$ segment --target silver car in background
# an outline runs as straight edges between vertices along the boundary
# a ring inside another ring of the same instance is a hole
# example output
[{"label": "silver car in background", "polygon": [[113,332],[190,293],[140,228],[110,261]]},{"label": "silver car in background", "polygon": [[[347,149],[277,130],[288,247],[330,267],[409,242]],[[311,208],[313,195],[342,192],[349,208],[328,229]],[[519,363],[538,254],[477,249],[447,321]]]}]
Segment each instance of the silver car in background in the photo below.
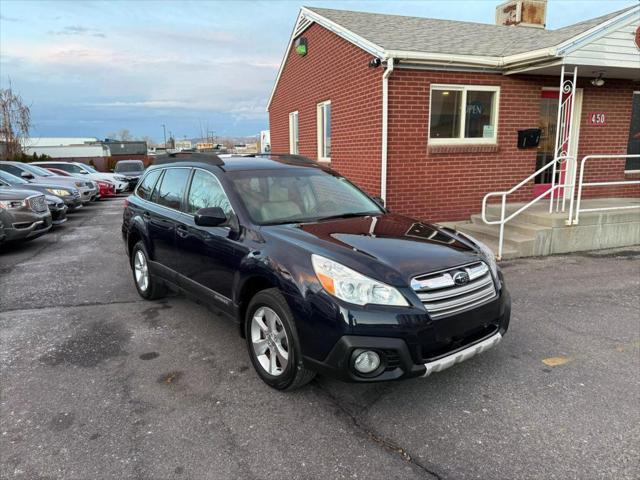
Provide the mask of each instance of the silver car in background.
[{"label": "silver car in background", "polygon": [[48,170],[38,166],[20,162],[10,161],[2,161],[0,164],[0,169],[29,181],[33,181],[40,183],[54,184],[59,186],[76,188],[80,192],[81,198],[81,202],[85,205],[98,198],[99,191],[97,185],[90,179],[82,179],[60,176],[56,175]]}]

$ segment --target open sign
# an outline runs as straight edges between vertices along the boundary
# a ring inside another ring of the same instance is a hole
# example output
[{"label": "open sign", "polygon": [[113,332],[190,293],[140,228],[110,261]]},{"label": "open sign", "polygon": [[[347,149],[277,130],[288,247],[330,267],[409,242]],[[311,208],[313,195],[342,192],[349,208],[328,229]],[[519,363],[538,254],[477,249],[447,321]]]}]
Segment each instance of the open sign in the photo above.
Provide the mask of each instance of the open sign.
[{"label": "open sign", "polygon": [[599,126],[606,125],[606,116],[604,112],[595,112],[589,114],[589,122],[591,125],[595,125]]}]

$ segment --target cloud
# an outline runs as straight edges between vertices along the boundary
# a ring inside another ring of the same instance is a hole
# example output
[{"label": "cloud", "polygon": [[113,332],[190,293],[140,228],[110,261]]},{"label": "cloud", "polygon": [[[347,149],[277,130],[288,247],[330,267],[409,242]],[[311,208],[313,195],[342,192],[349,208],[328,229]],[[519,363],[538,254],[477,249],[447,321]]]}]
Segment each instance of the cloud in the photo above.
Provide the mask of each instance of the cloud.
[{"label": "cloud", "polygon": [[106,38],[106,35],[98,30],[89,28],[79,25],[64,26],[61,30],[51,30],[47,32],[49,35],[60,36],[81,36],[81,35],[97,37],[102,38]]},{"label": "cloud", "polygon": [[0,15],[0,21],[15,22],[21,22],[25,20],[15,17],[9,17],[5,15],[1,14]]}]

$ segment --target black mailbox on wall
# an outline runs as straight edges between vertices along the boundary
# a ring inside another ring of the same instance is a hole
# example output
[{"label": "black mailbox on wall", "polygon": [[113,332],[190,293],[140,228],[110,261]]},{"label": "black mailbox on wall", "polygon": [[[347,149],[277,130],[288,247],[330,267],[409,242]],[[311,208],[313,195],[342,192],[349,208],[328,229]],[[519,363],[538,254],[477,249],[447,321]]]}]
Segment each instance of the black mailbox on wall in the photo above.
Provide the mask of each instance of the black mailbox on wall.
[{"label": "black mailbox on wall", "polygon": [[517,146],[519,149],[532,148],[536,147],[539,145],[541,134],[541,128],[529,128],[531,129],[519,130],[518,133],[518,141]]}]

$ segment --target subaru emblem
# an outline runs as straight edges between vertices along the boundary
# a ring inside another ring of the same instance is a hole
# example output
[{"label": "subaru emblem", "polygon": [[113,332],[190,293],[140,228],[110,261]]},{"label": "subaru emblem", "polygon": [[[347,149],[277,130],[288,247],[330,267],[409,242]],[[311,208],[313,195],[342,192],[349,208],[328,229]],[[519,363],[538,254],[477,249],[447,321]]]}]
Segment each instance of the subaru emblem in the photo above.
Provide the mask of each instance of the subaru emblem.
[{"label": "subaru emblem", "polygon": [[468,283],[469,281],[469,276],[467,272],[463,271],[457,271],[453,276],[453,280],[456,286],[462,286]]}]

